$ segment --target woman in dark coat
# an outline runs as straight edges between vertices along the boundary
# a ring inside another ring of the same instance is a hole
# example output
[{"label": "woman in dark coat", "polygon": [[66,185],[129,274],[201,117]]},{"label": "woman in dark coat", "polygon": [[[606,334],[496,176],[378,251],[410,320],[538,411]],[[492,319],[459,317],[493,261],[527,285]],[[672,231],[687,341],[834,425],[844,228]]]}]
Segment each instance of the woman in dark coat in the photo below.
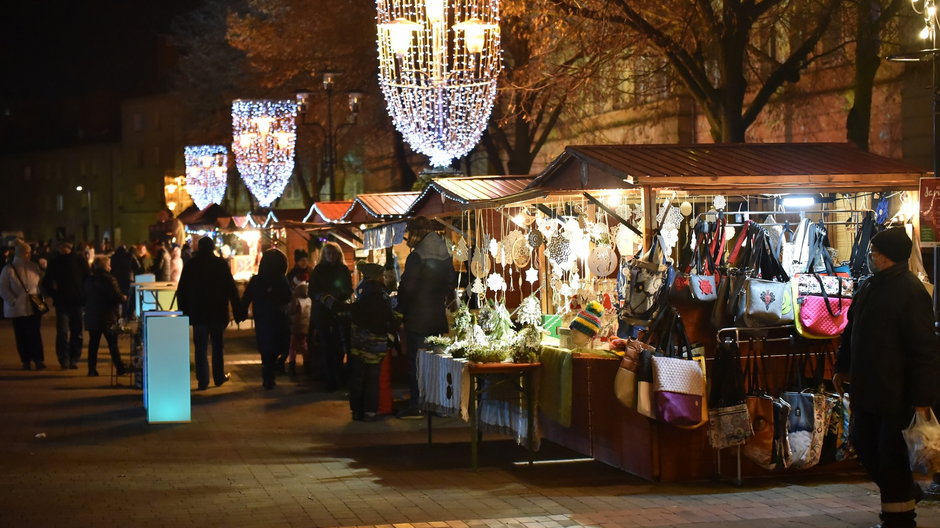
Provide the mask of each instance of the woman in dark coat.
[{"label": "woman in dark coat", "polygon": [[99,376],[96,369],[98,349],[103,334],[109,348],[110,356],[118,375],[123,375],[126,369],[120,357],[117,334],[113,329],[121,317],[121,307],[127,298],[121,291],[117,280],[110,272],[111,268],[109,257],[103,255],[95,257],[92,273],[85,281],[83,291],[83,296],[85,311],[85,325],[89,335],[88,350],[88,376]]},{"label": "woman in dark coat", "polygon": [[280,250],[270,249],[263,253],[258,273],[251,278],[241,301],[241,311],[245,314],[252,303],[257,343],[261,356],[263,385],[264,389],[273,389],[275,385],[275,366],[277,357],[289,351],[290,325],[286,309],[291,299],[291,291],[286,277],[287,267],[287,259]]},{"label": "woman in dark coat", "polygon": [[330,242],[323,246],[319,262],[311,274],[309,290],[309,294],[313,302],[311,320],[317,344],[315,352],[320,361],[321,368],[325,378],[327,391],[334,391],[343,384],[342,366],[346,353],[348,330],[347,303],[353,292],[351,274],[344,261],[342,251],[338,244]]}]

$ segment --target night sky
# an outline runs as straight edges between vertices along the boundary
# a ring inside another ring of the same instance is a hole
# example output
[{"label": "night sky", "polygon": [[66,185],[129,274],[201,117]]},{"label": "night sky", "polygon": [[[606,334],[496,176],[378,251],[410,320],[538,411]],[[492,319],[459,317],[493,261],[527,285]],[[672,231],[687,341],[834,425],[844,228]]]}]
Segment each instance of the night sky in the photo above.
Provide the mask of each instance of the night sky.
[{"label": "night sky", "polygon": [[6,2],[0,21],[0,61],[3,73],[0,85],[0,148],[4,153],[81,143],[91,143],[115,140],[119,136],[118,122],[120,102],[123,98],[162,92],[172,86],[176,56],[168,33],[173,18],[198,4],[198,0],[29,0],[22,2]]}]

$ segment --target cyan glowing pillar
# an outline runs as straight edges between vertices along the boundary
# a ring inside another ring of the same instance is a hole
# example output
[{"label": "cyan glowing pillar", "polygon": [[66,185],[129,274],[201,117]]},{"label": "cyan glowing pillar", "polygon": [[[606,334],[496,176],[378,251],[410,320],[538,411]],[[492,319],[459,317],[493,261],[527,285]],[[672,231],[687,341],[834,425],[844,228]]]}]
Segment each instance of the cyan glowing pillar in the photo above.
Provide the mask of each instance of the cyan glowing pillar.
[{"label": "cyan glowing pillar", "polygon": [[147,410],[148,423],[191,422],[189,320],[179,312],[145,312],[143,317],[144,333],[144,404]]}]

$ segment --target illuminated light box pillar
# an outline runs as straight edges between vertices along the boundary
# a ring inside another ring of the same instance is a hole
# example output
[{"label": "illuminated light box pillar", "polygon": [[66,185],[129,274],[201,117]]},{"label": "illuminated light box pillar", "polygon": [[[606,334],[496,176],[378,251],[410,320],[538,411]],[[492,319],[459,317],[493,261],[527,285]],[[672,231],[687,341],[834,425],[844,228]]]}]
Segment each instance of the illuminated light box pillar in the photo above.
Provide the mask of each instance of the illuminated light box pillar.
[{"label": "illuminated light box pillar", "polygon": [[191,422],[189,319],[178,312],[154,312],[146,312],[143,317],[144,361],[144,405],[147,411],[148,423],[174,423]]}]

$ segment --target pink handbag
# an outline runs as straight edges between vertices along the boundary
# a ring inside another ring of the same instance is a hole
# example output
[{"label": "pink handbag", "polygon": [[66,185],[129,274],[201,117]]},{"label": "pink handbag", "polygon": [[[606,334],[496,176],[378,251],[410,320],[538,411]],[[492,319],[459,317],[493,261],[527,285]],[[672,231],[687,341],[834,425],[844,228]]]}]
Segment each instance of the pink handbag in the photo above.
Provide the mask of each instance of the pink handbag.
[{"label": "pink handbag", "polygon": [[[849,309],[851,305],[852,285],[851,279],[812,274],[800,275],[795,282],[797,291],[797,316],[795,320],[798,333],[805,338],[814,339],[827,339],[841,335],[847,324]],[[832,282],[837,284],[835,292],[833,287]]]}]

